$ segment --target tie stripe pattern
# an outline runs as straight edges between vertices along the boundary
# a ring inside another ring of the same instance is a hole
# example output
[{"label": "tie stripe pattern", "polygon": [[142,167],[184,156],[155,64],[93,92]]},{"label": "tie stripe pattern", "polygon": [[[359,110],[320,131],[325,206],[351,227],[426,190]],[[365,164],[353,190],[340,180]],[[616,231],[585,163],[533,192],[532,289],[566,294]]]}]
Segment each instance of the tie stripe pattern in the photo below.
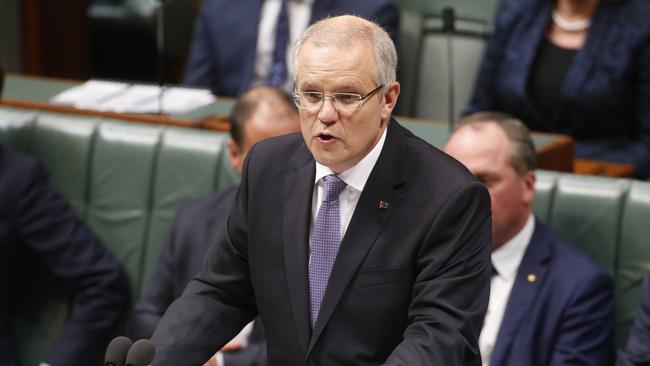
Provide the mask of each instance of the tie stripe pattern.
[{"label": "tie stripe pattern", "polygon": [[322,178],[323,188],[324,192],[320,207],[314,223],[312,237],[311,256],[309,269],[310,303],[310,315],[312,328],[315,326],[321,303],[325,293],[332,268],[338,252],[341,240],[341,228],[339,196],[342,191],[346,187],[346,183],[335,175],[329,175]]},{"label": "tie stripe pattern", "polygon": [[267,79],[267,85],[277,87],[281,87],[287,78],[287,70],[286,55],[289,38],[289,27],[288,0],[282,0],[276,28],[276,36],[272,62]]}]

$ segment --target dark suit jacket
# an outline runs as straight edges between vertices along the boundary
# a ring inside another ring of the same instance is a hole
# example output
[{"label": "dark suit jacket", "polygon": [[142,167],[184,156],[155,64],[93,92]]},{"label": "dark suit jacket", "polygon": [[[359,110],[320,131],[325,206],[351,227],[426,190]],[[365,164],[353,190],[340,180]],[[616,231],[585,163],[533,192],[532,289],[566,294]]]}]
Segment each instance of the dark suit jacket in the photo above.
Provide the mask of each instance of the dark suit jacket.
[{"label": "dark suit jacket", "polygon": [[[491,227],[489,197],[486,191],[463,166],[392,121],[389,125],[385,144],[364,188],[340,247],[314,330],[310,327],[308,289],[309,234],[315,163],[301,136],[296,134],[266,140],[254,146],[248,155],[235,204],[229,218],[226,235],[211,248],[201,273],[191,281],[182,296],[170,306],[152,338],[157,350],[153,365],[199,365],[218,346],[222,345],[259,312],[265,324],[269,364],[273,366],[322,365],[480,365],[477,337],[489,296]],[[390,203],[384,210],[377,206],[380,200]]]},{"label": "dark suit jacket", "polygon": [[[552,123],[544,118],[530,98],[528,87],[531,69],[538,47],[550,25],[552,8],[555,2],[550,0],[502,0],[496,14],[494,34],[488,45],[481,66],[473,97],[465,113],[470,113],[483,110],[499,110],[521,118],[532,130],[567,133],[576,138],[576,155],[580,157],[631,163],[635,165],[640,176],[650,176],[650,78],[650,6],[645,0],[601,1],[593,18],[584,46],[578,51],[568,72],[560,92],[560,105]],[[563,126],[556,132],[550,126]]]},{"label": "dark suit jacket", "polygon": [[2,297],[0,304],[0,365],[17,365],[15,346],[10,337],[10,317],[17,289],[16,284],[26,261],[36,260],[41,262],[56,275],[64,280],[74,295],[70,316],[56,342],[51,348],[45,361],[54,366],[97,364],[112,334],[111,333],[128,301],[128,286],[125,275],[120,265],[87,227],[78,219],[73,211],[48,182],[47,174],[43,166],[33,158],[0,145],[0,247],[2,251],[0,262],[0,290]]},{"label": "dark suit jacket", "polygon": [[[574,247],[564,242],[541,222],[537,221],[534,234],[522,260],[506,309],[491,358],[491,366],[510,365],[514,366],[609,365],[613,364],[615,314],[613,281],[607,273]],[[531,274],[535,276],[535,281],[528,280]]]},{"label": "dark suit jacket", "polygon": [[[185,84],[210,88],[214,94],[224,96],[238,96],[250,87],[253,76],[257,42],[258,26],[263,0],[205,0],[200,14],[195,24],[189,61],[186,69]],[[390,0],[313,0],[310,24],[328,16],[352,14],[373,20],[385,27],[395,41],[396,39],[399,17],[398,9]]]},{"label": "dark suit jacket", "polygon": [[650,272],[644,278],[642,287],[641,300],[640,306],[636,313],[633,326],[630,331],[625,349],[624,351],[620,352],[617,365],[622,366],[645,366],[650,365]]},{"label": "dark suit jacket", "polygon": [[[233,186],[193,201],[179,208],[173,221],[168,239],[159,258],[155,273],[136,304],[130,327],[130,335],[132,339],[150,338],[168,306],[181,295],[187,284],[200,270],[208,249],[216,239],[224,234],[227,217],[234,200],[237,186]],[[266,344],[262,326],[257,321],[249,340],[248,346],[238,351],[224,353],[224,361],[227,366],[249,366],[264,365],[266,361]]]}]

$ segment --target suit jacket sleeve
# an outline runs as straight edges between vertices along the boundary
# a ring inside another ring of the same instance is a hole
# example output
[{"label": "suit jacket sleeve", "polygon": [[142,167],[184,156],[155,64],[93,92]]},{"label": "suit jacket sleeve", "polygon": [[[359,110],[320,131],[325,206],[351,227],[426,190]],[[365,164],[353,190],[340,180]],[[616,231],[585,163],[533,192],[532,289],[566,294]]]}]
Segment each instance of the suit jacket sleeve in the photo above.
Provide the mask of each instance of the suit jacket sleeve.
[{"label": "suit jacket sleeve", "polygon": [[53,365],[94,364],[101,356],[112,331],[127,303],[129,295],[126,277],[120,265],[89,229],[78,219],[73,211],[49,183],[45,170],[39,163],[35,163],[25,172],[28,178],[19,198],[18,224],[21,241],[56,275],[64,279],[74,295],[70,316],[54,345],[52,346],[46,359],[47,363]]},{"label": "suit jacket sleeve", "polygon": [[155,272],[145,289],[141,297],[136,304],[130,326],[130,335],[133,339],[150,338],[168,306],[173,302],[175,298],[173,286],[174,266],[174,262],[179,260],[179,254],[175,250],[177,246],[179,226],[183,216],[182,212],[180,209],[173,222],[171,231],[158,262]]},{"label": "suit jacket sleeve", "polygon": [[624,351],[619,352],[619,356],[617,365],[622,366],[637,366],[650,364],[650,274],[646,274],[643,282],[640,307],[637,311],[634,322],[629,335]]},{"label": "suit jacket sleeve", "polygon": [[573,365],[577,364],[594,365],[610,365],[614,362],[611,358],[614,353],[614,325],[615,311],[612,296],[614,292],[612,279],[605,273],[600,273],[585,284],[573,294],[569,304],[564,312],[549,365]]},{"label": "suit jacket sleeve", "polygon": [[481,360],[478,345],[478,337],[489,299],[491,231],[491,219],[489,199],[483,186],[475,182],[458,189],[447,201],[432,226],[427,239],[423,242],[418,264],[420,269],[414,284],[409,316],[412,321],[403,334],[403,340],[392,353],[384,365],[481,365]]},{"label": "suit jacket sleeve", "polygon": [[211,37],[209,26],[210,22],[218,21],[218,19],[214,19],[214,14],[210,10],[213,1],[205,1],[195,24],[192,39],[189,59],[186,68],[186,72],[184,82],[187,85],[194,86],[209,87],[215,90],[212,83],[217,83],[220,77],[214,67],[214,63],[215,53],[219,50],[214,50],[210,41]]}]

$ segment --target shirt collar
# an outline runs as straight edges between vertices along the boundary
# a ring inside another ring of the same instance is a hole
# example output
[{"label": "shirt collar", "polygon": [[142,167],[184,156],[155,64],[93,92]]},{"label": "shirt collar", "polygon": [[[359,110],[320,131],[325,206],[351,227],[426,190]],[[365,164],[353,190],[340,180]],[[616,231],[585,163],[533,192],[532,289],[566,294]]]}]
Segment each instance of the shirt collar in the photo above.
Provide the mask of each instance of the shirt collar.
[{"label": "shirt collar", "polygon": [[[388,128],[385,128],[379,140],[367,155],[354,166],[339,174],[338,177],[346,183],[350,187],[358,191],[362,191],[367,181],[369,176],[377,161],[384,145]],[[330,168],[321,164],[316,161],[316,166],[315,183],[317,183],[325,176],[335,174]]]},{"label": "shirt collar", "polygon": [[510,280],[515,277],[523,257],[528,246],[534,230],[535,224],[535,220],[533,215],[531,212],[524,227],[512,238],[503,245],[492,252],[491,256],[493,265],[497,271],[498,275],[507,280]]}]

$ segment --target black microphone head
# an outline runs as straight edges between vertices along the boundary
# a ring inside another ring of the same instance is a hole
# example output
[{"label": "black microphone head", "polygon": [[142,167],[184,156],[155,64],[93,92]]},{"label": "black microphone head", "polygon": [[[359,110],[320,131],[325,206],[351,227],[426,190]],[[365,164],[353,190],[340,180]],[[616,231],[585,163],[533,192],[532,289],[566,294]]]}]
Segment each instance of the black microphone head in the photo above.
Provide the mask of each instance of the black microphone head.
[{"label": "black microphone head", "polygon": [[155,354],[155,350],[152,343],[146,339],[140,339],[135,342],[128,352],[126,356],[126,366],[149,366],[153,359]]},{"label": "black microphone head", "polygon": [[442,9],[442,21],[443,25],[442,26],[444,31],[454,32],[455,28],[455,12],[453,8],[451,7],[446,7]]},{"label": "black microphone head", "polygon": [[126,356],[133,343],[128,337],[120,336],[115,338],[111,341],[107,347],[105,355],[104,364],[106,366],[124,366],[125,362]]}]

